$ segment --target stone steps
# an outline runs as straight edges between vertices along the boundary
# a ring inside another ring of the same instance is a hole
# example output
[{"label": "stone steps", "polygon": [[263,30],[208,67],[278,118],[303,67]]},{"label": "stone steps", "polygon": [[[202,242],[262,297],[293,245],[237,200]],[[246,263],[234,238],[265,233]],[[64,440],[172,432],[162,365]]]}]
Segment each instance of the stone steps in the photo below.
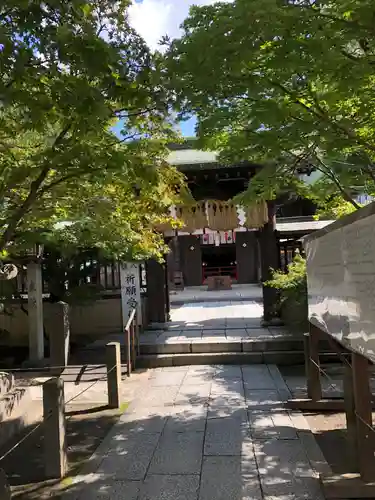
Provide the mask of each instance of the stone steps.
[{"label": "stone steps", "polygon": [[[140,355],[136,366],[150,368],[166,366],[178,366],[200,364],[272,364],[289,365],[300,364],[304,362],[303,338],[275,339],[270,338],[265,340],[256,339],[234,342],[228,341],[222,341],[163,343],[142,343],[140,347]],[[71,358],[70,362],[77,364],[106,364],[105,349],[105,344],[101,345],[92,345],[78,351]],[[329,346],[321,345],[322,360],[329,362],[337,362],[337,355],[330,353]],[[126,347],[121,344],[121,359],[125,364],[126,356]]]},{"label": "stone steps", "polygon": [[[151,368],[177,366],[226,364],[237,365],[266,364],[287,365],[298,365],[304,363],[304,352],[299,350],[291,351],[276,351],[254,352],[223,352],[217,353],[213,352],[207,353],[175,354],[157,354],[141,355],[137,360],[137,368]],[[337,355],[334,353],[326,352],[320,354],[321,363],[333,363],[337,362]]]},{"label": "stone steps", "polygon": [[141,355],[160,354],[184,354],[197,353],[201,354],[206,353],[244,353],[253,352],[260,353],[270,351],[303,351],[303,339],[294,338],[286,339],[255,339],[237,340],[230,341],[230,339],[224,340],[219,339],[218,341],[211,340],[209,341],[204,339],[192,342],[187,341],[179,342],[165,342],[141,343],[140,348]]},{"label": "stone steps", "polygon": [[304,362],[304,356],[302,351],[269,351],[265,352],[211,352],[201,353],[179,354],[155,354],[141,355],[137,360],[137,368],[150,368],[174,366],[224,364],[238,365],[255,364],[285,364],[289,365],[300,364]]}]

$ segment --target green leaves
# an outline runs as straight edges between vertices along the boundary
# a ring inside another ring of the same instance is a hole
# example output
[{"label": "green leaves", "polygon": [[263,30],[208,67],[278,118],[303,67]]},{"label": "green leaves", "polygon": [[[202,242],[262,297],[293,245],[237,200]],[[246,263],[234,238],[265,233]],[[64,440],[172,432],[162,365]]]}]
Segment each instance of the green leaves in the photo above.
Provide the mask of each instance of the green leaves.
[{"label": "green leaves", "polygon": [[[331,183],[335,177],[336,194],[342,195],[351,184],[357,189],[359,177],[363,183],[374,183],[372,165],[375,160],[375,133],[374,96],[375,32],[370,21],[375,13],[371,0],[357,0],[310,2],[280,2],[276,0],[237,0],[230,4],[220,4],[192,9],[189,18],[184,22],[182,38],[170,43],[165,62],[170,88],[174,90],[179,113],[196,113],[199,133],[203,147],[219,149],[223,158],[228,161],[248,160],[268,165],[266,174],[258,173],[245,197],[250,200],[253,195],[259,195],[259,185],[264,184],[263,195],[273,197],[291,183],[301,184],[296,177],[297,167],[307,163],[315,168]],[[343,162],[352,155],[361,155],[362,164],[338,171],[332,172],[331,158]],[[348,191],[343,198],[351,197]]]},{"label": "green leaves", "polygon": [[[171,127],[167,118],[167,93],[154,83],[161,81],[155,60],[143,42],[128,24],[126,10],[129,4],[128,0],[61,1],[36,1],[30,2],[4,0],[0,7],[0,68],[2,76],[0,85],[0,250],[16,252],[22,245],[26,235],[38,229],[46,230],[46,237],[65,248],[91,246],[98,248],[107,256],[142,258],[155,253],[159,257],[164,247],[161,238],[152,231],[153,224],[175,199],[175,186],[182,182],[181,176],[165,162],[166,144],[171,137]],[[120,117],[123,122],[123,139],[119,139],[110,129]]]}]

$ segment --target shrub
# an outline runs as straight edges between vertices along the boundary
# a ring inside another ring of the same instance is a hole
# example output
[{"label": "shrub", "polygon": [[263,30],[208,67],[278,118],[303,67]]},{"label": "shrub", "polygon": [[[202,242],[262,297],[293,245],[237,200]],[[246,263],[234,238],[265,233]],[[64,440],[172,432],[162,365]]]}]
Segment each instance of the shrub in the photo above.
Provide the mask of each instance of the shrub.
[{"label": "shrub", "polygon": [[287,326],[293,329],[300,330],[305,330],[307,324],[308,314],[307,286],[306,269],[306,261],[298,252],[294,258],[292,263],[288,265],[288,272],[284,272],[277,270],[272,272],[272,279],[265,284],[278,290],[279,294],[279,307],[282,318]]}]

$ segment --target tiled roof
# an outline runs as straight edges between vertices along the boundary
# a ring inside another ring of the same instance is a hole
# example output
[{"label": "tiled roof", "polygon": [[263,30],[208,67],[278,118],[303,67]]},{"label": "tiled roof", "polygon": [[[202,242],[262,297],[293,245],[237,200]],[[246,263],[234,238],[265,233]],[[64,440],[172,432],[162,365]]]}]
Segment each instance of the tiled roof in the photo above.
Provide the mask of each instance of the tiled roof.
[{"label": "tiled roof", "polygon": [[335,221],[332,220],[312,220],[308,221],[284,222],[276,222],[276,228],[278,232],[285,233],[291,233],[306,232],[318,230],[323,228]]},{"label": "tiled roof", "polygon": [[218,152],[196,150],[198,149],[181,149],[177,150],[171,151],[168,157],[168,162],[173,165],[178,166],[197,164],[207,164],[217,163]]}]

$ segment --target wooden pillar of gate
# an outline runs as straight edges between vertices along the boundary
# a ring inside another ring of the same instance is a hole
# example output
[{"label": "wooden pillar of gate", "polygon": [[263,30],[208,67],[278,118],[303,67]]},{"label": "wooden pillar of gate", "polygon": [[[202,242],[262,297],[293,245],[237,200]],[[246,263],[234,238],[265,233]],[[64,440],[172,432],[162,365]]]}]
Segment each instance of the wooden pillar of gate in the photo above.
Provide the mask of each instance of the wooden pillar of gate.
[{"label": "wooden pillar of gate", "polygon": [[263,228],[259,230],[260,255],[261,267],[261,279],[263,286],[263,297],[264,321],[270,321],[274,315],[275,309],[277,302],[277,290],[266,286],[263,283],[271,279],[271,269],[279,269],[279,255],[276,231],[276,205],[274,201],[267,202],[268,210],[268,221]]},{"label": "wooden pillar of gate", "polygon": [[153,259],[146,262],[147,281],[147,288],[148,310],[148,319],[150,323],[165,323],[167,319],[167,298],[165,266]]}]

